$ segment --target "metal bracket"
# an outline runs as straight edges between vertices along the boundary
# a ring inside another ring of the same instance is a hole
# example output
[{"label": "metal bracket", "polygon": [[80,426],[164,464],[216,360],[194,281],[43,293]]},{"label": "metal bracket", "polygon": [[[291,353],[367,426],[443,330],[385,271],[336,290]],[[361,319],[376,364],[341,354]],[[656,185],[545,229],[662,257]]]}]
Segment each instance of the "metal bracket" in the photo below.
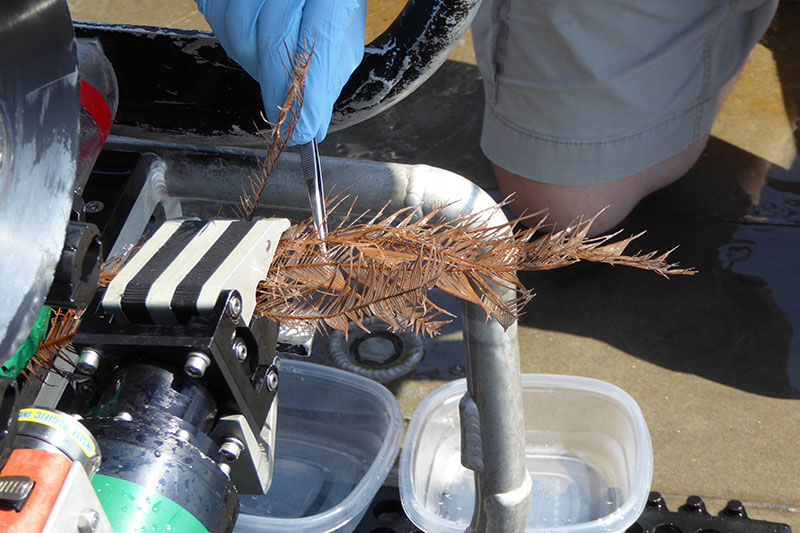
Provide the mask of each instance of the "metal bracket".
[{"label": "metal bracket", "polygon": [[91,301],[97,286],[102,258],[102,247],[98,228],[93,224],[70,221],[67,228],[64,246],[55,272],[55,276],[45,303],[52,306],[75,309],[83,309]]},{"label": "metal bracket", "polygon": [[52,507],[47,521],[41,533],[54,533],[68,531],[76,531],[80,533],[113,533],[112,526],[104,511],[84,469],[79,462],[75,462],[70,469],[58,495]]},{"label": "metal bracket", "polygon": [[243,447],[240,453],[230,461],[230,476],[239,494],[249,494],[262,495],[267,493],[271,484],[274,461],[275,435],[278,402],[276,398],[272,404],[263,427],[258,437],[251,429],[242,415],[231,415],[220,418],[209,436],[221,445],[230,439],[236,439]]},{"label": "metal bracket", "polygon": [[[254,432],[260,432],[275,393],[267,382],[272,365],[277,334],[277,324],[261,318],[254,319],[248,328],[241,315],[233,316],[231,302],[239,298],[237,291],[225,291],[220,296],[211,315],[192,317],[186,324],[164,325],[125,323],[103,312],[99,302],[104,294],[99,290],[97,296],[85,314],[80,328],[72,343],[82,354],[92,354],[100,363],[93,363],[92,378],[100,383],[109,378],[109,373],[115,366],[146,360],[181,367],[193,356],[202,355],[207,359],[207,365],[197,374],[192,376],[203,380],[218,402],[221,414],[243,414]],[[243,359],[239,349],[241,342],[245,347]]]}]

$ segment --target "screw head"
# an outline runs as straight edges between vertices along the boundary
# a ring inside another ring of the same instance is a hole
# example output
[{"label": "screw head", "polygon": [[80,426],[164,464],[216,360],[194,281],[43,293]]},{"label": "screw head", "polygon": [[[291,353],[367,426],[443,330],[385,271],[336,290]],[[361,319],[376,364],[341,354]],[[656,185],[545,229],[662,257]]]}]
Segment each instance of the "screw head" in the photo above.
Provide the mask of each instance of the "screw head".
[{"label": "screw head", "polygon": [[243,362],[246,360],[248,353],[246,342],[241,338],[236,338],[233,342],[232,349],[238,361]]},{"label": "screw head", "polygon": [[748,518],[748,516],[743,503],[738,500],[730,500],[725,507],[720,513],[721,516],[728,516],[733,517]]},{"label": "screw head", "polygon": [[237,460],[246,446],[238,439],[234,437],[230,437],[225,439],[219,450],[224,459],[229,462]]},{"label": "screw head", "polygon": [[648,496],[647,507],[653,509],[662,509],[667,510],[665,499],[663,497],[660,493],[655,491],[651,491]]},{"label": "screw head", "polygon": [[266,380],[269,391],[273,392],[277,389],[279,380],[278,372],[274,367],[270,367],[267,373]]},{"label": "screw head", "polygon": [[242,300],[238,294],[232,294],[228,302],[227,310],[230,316],[233,320],[237,320],[240,316],[242,311]]},{"label": "screw head", "polygon": [[184,371],[189,377],[199,378],[203,376],[211,362],[209,356],[202,352],[190,352],[186,360],[184,367]]},{"label": "screw head", "polygon": [[79,372],[86,375],[91,375],[95,373],[99,367],[101,360],[101,353],[96,348],[85,348],[81,351],[77,366],[78,373]]}]

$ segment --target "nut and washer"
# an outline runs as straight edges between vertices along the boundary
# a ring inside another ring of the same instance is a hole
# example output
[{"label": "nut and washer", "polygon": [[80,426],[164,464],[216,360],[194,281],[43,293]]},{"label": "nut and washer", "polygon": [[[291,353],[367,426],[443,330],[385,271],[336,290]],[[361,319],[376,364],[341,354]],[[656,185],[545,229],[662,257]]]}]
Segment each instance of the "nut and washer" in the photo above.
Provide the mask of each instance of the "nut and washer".
[{"label": "nut and washer", "polygon": [[85,203],[83,209],[85,213],[90,214],[94,214],[102,212],[105,206],[103,202],[98,200],[92,200]]},{"label": "nut and washer", "polygon": [[78,372],[87,375],[91,375],[95,373],[99,367],[101,360],[101,354],[96,348],[85,348],[81,351],[77,367]]},{"label": "nut and washer", "polygon": [[77,530],[81,533],[92,533],[96,531],[99,525],[100,520],[100,516],[98,511],[94,509],[83,509],[78,517]]},{"label": "nut and washer", "polygon": [[184,366],[184,371],[189,377],[199,378],[203,376],[211,362],[210,358],[204,353],[195,351],[189,353]]},{"label": "nut and washer", "polygon": [[270,367],[267,373],[266,380],[267,385],[270,392],[274,392],[277,389],[278,385],[279,378],[277,370],[273,367]]}]

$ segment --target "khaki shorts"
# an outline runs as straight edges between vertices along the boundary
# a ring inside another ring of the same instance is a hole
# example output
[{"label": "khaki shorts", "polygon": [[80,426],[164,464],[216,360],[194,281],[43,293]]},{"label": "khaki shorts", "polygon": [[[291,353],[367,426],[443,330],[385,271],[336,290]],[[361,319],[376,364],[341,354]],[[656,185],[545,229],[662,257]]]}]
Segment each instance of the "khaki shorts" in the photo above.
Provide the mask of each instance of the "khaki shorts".
[{"label": "khaki shorts", "polygon": [[718,108],[720,89],[735,76],[773,18],[777,0],[484,0],[472,28],[478,64],[484,78],[486,101],[481,146],[490,161],[518,175],[548,183],[575,185],[606,182],[630,176],[678,153],[708,133]]}]

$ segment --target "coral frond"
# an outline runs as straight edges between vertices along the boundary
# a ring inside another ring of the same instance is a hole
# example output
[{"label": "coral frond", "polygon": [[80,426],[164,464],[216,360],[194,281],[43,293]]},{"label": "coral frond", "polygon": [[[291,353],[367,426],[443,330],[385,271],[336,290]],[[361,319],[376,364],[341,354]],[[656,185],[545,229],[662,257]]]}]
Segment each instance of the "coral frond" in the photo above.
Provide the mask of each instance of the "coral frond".
[{"label": "coral frond", "polygon": [[[430,301],[426,292],[434,287],[480,306],[492,318],[508,328],[533,296],[532,290],[526,289],[517,276],[518,271],[560,268],[582,260],[637,267],[654,271],[662,275],[694,273],[665,261],[670,252],[626,255],[624,251],[636,235],[617,241],[612,240],[615,235],[590,238],[586,236],[594,219],[577,222],[572,228],[535,238],[535,232],[543,226],[542,222],[522,231],[515,231],[520,219],[492,227],[485,223],[491,210],[500,209],[503,204],[486,211],[468,214],[451,221],[437,222],[445,206],[434,209],[423,217],[410,207],[385,215],[385,208],[364,223],[361,216],[351,223],[341,224],[326,236],[327,254],[319,253],[321,244],[310,220],[294,225],[281,240],[267,279],[259,285],[257,313],[281,321],[319,321],[337,330],[348,331],[346,318],[360,325],[366,317],[379,318],[395,329],[411,328],[422,334],[435,334],[445,312]],[[503,298],[508,289],[517,292],[516,299]]]},{"label": "coral frond", "polygon": [[292,135],[299,119],[299,114],[302,107],[306,75],[310,64],[310,59],[313,52],[313,44],[310,48],[306,45],[303,49],[296,50],[293,54],[286,50],[290,65],[286,65],[287,91],[285,98],[279,109],[278,117],[275,123],[267,122],[270,128],[259,132],[264,139],[267,146],[266,156],[260,163],[259,171],[251,178],[247,188],[243,188],[239,205],[234,210],[237,217],[246,220],[252,220],[264,190],[276,163]]}]

